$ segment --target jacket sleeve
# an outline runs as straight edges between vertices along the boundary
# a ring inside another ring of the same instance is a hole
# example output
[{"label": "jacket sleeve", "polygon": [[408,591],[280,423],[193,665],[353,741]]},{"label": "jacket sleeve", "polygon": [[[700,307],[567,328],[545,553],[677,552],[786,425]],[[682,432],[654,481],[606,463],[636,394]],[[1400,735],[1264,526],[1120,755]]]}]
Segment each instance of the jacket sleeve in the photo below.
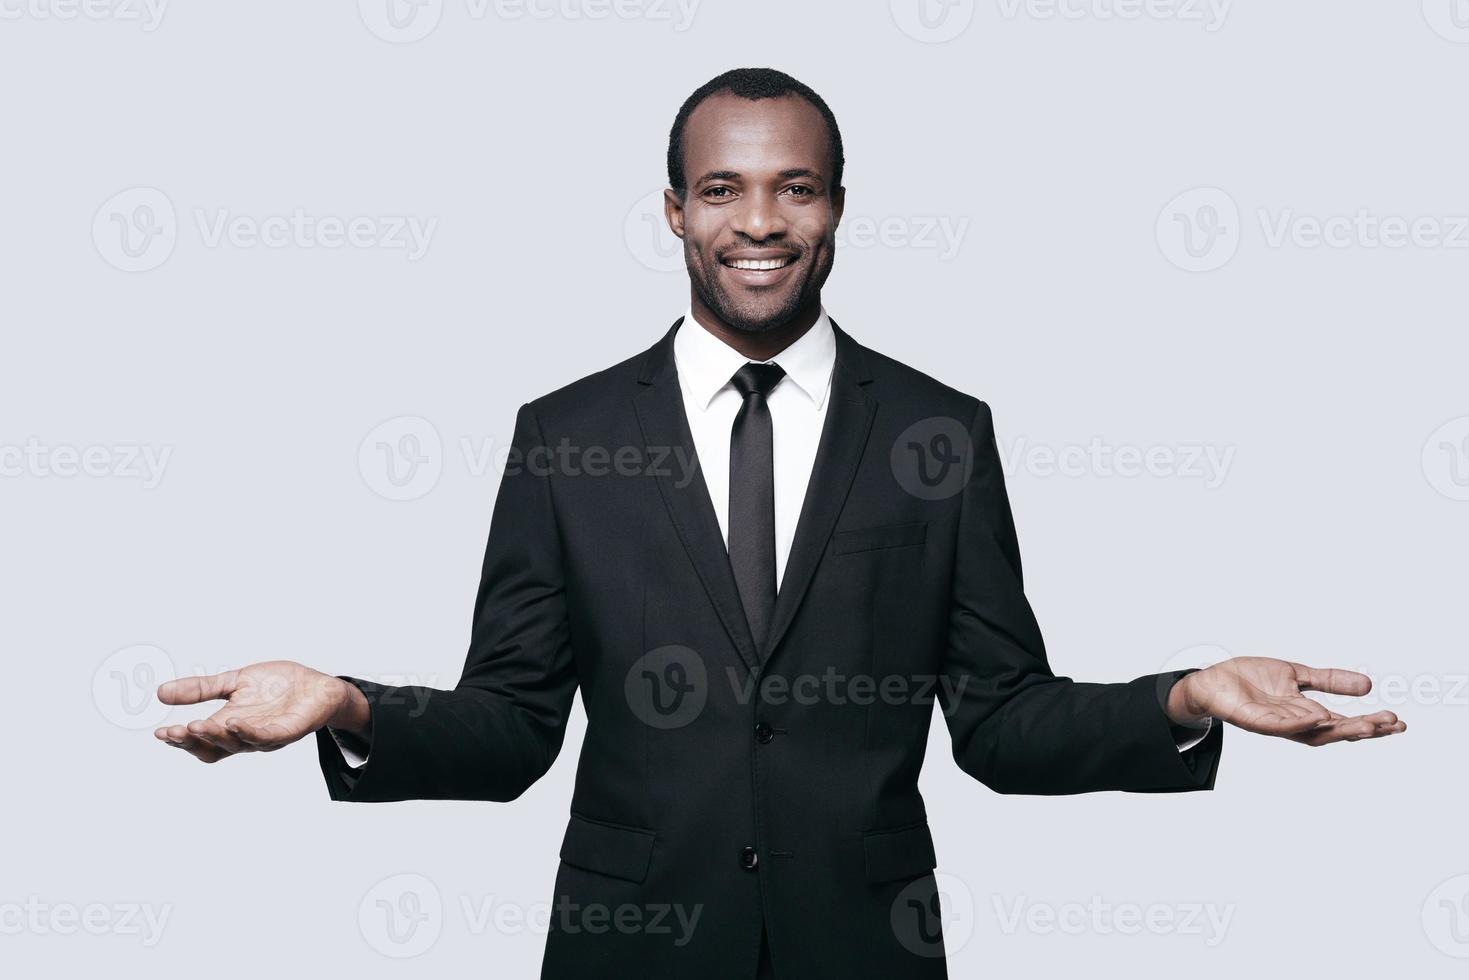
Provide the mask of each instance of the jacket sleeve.
[{"label": "jacket sleeve", "polygon": [[349,766],[327,728],[316,731],[318,759],[332,799],[359,802],[435,799],[506,801],[515,799],[548,770],[560,750],[577,682],[570,647],[561,552],[547,467],[534,464],[545,444],[532,407],[524,404],[518,412],[512,446],[494,507],[475,605],[469,647],[461,677],[453,690],[414,686],[391,687],[344,675],[364,693],[371,707],[371,736],[361,768]]},{"label": "jacket sleeve", "polygon": [[1018,541],[1005,486],[989,406],[979,401],[969,431],[974,457],[972,475],[962,492],[945,669],[947,694],[943,706],[957,764],[966,772],[999,793],[1054,795],[1109,790],[1167,792],[1212,789],[1221,749],[1223,725],[1216,723],[1197,745],[1179,752],[1178,732],[1163,710],[1170,686],[1188,670],[1151,674],[1120,683],[1087,683],[1054,674],[1048,662],[1041,633],[1024,593]]}]

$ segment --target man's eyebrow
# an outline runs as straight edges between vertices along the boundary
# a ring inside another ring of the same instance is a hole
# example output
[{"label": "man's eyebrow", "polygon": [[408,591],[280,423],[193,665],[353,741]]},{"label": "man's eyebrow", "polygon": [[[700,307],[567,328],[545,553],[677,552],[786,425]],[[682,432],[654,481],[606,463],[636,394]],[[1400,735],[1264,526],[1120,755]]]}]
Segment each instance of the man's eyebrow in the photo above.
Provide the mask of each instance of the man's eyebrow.
[{"label": "man's eyebrow", "polygon": [[[819,181],[824,179],[820,173],[810,168],[799,167],[785,169],[776,174],[780,179],[811,178]],[[719,180],[737,181],[741,179],[741,174],[735,171],[727,170],[716,170],[705,173],[695,182],[696,186],[712,181]]]},{"label": "man's eyebrow", "polygon": [[703,174],[695,183],[696,185],[715,180],[727,180],[736,181],[740,179],[740,175],[738,172],[726,170],[715,170]]}]

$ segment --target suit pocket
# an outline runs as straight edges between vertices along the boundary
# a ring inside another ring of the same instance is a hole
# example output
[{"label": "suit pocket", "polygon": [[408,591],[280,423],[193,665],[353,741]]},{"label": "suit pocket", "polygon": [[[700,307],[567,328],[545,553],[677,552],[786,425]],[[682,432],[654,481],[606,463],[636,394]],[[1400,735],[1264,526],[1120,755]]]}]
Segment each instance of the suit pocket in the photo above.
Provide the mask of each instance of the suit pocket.
[{"label": "suit pocket", "polygon": [[647,875],[656,835],[653,831],[605,823],[571,814],[559,856],[563,862],[587,870],[634,882],[642,882]]},{"label": "suit pocket", "polygon": [[833,553],[839,555],[872,550],[902,547],[921,544],[925,539],[926,521],[859,528],[835,532],[833,536]]},{"label": "suit pocket", "polygon": [[895,829],[874,831],[863,835],[867,881],[874,883],[917,877],[936,868],[936,858],[929,826],[924,822]]}]

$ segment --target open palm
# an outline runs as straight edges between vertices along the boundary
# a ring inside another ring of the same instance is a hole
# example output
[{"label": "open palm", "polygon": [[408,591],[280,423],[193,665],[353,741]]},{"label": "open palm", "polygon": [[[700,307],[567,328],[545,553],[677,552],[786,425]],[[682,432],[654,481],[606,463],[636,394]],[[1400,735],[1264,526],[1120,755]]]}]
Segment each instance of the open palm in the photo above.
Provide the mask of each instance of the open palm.
[{"label": "open palm", "polygon": [[181,705],[224,699],[228,702],[210,717],[156,729],[156,738],[187,751],[206,762],[213,762],[239,752],[275,750],[298,740],[327,724],[342,706],[344,681],[290,661],[270,661],[210,676],[192,676],[166,682],[158,688],[158,697],[164,704]]},{"label": "open palm", "polygon": [[1283,737],[1309,745],[1374,738],[1406,731],[1406,725],[1392,711],[1384,710],[1360,716],[1342,716],[1302,693],[1308,691],[1360,697],[1371,691],[1371,679],[1364,674],[1335,668],[1322,669],[1277,659],[1257,657],[1237,657],[1183,677],[1181,695],[1190,715],[1208,715],[1255,733]]}]

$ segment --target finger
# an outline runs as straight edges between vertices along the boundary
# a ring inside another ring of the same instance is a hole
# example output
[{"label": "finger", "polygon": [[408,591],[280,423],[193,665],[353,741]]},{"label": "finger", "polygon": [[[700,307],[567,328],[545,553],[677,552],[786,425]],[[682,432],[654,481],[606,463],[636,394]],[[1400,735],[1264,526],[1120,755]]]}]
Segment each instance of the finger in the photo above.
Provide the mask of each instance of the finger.
[{"label": "finger", "polygon": [[1399,724],[1400,720],[1394,711],[1384,709],[1379,711],[1359,716],[1349,716],[1333,711],[1329,712],[1330,720],[1337,722],[1359,720],[1364,720],[1380,726]]},{"label": "finger", "polygon": [[1380,711],[1362,717],[1373,722],[1376,729],[1372,737],[1380,737],[1386,735],[1400,733],[1406,731],[1407,725],[1392,711]]},{"label": "finger", "polygon": [[241,742],[257,750],[266,751],[280,747],[290,741],[285,731],[281,726],[268,722],[259,722],[240,717],[227,717],[224,722],[225,729]]},{"label": "finger", "polygon": [[1295,740],[1311,746],[1318,746],[1343,741],[1358,741],[1363,739],[1383,737],[1406,730],[1406,726],[1389,712],[1379,712],[1372,715],[1352,717],[1337,717],[1310,731],[1291,736]]},{"label": "finger", "polygon": [[1354,730],[1363,728],[1370,725],[1373,730],[1372,737],[1406,730],[1406,724],[1400,720],[1396,714],[1388,709],[1364,715],[1348,717],[1333,713],[1333,720],[1343,723],[1354,723]]},{"label": "finger", "polygon": [[229,754],[251,750],[243,744],[218,721],[212,719],[197,719],[189,722],[186,727],[190,734],[208,743]]},{"label": "finger", "polygon": [[1282,703],[1282,707],[1291,712],[1302,725],[1312,726],[1331,721],[1332,712],[1324,705],[1312,699],[1298,696],[1287,700]]},{"label": "finger", "polygon": [[201,744],[196,747],[185,749],[194,757],[207,764],[212,764],[227,758],[230,754],[211,746]]},{"label": "finger", "polygon": [[213,763],[227,756],[226,752],[185,730],[182,734],[168,736],[166,740],[169,745],[183,750],[206,763]]},{"label": "finger", "polygon": [[228,697],[236,689],[239,673],[236,669],[219,674],[204,676],[191,676],[168,681],[158,687],[158,697],[161,702],[172,705],[194,704]]},{"label": "finger", "polygon": [[1247,706],[1237,719],[1228,719],[1245,728],[1264,734],[1287,736],[1307,732],[1319,725],[1330,720],[1331,712],[1322,705],[1308,698],[1299,697],[1266,704],[1257,702]]},{"label": "finger", "polygon": [[1368,675],[1353,671],[1337,668],[1313,668],[1298,664],[1292,664],[1296,671],[1296,680],[1300,689],[1349,696],[1362,696],[1370,692],[1373,684]]}]

